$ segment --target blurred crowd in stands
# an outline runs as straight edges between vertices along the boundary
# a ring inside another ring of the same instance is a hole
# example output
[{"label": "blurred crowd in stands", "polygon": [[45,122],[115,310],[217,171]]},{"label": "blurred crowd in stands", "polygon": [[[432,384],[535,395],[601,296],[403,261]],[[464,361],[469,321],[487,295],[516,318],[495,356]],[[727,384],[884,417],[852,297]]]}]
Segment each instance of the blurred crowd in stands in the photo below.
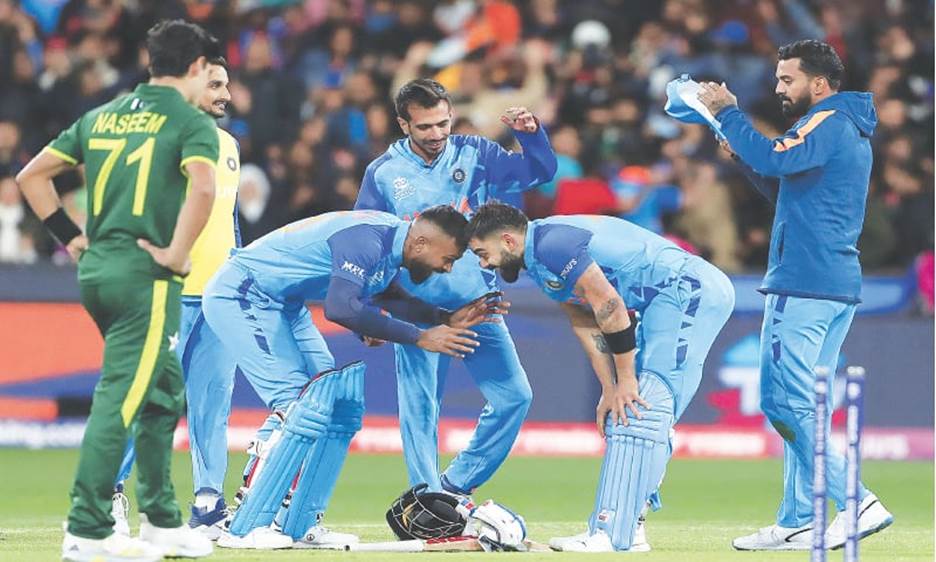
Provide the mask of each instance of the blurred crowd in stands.
[{"label": "blurred crowd in stands", "polygon": [[[513,148],[513,138],[497,118],[506,107],[525,105],[547,126],[561,164],[555,180],[525,195],[523,203],[530,216],[583,211],[615,214],[673,238],[730,272],[757,271],[765,266],[772,212],[704,127],[682,125],[662,114],[665,82],[685,72],[700,80],[725,81],[765,135],[779,135],[788,128],[773,92],[777,46],[799,39],[819,38],[833,44],[847,67],[844,89],[873,91],[880,122],[873,139],[875,162],[864,232],[859,242],[865,271],[917,271],[932,300],[934,223],[933,0],[396,0],[0,0],[0,263],[65,258],[24,205],[12,178],[25,162],[79,115],[146,79],[145,31],[159,19],[180,17],[200,23],[224,42],[232,79],[229,115],[218,123],[237,137],[243,155],[239,222],[247,242],[293,219],[353,206],[364,167],[400,135],[391,99],[399,85],[416,76],[432,76],[451,89],[456,117],[454,132],[483,134]],[[81,174],[76,172],[57,183],[70,214],[82,221],[85,203]]]}]

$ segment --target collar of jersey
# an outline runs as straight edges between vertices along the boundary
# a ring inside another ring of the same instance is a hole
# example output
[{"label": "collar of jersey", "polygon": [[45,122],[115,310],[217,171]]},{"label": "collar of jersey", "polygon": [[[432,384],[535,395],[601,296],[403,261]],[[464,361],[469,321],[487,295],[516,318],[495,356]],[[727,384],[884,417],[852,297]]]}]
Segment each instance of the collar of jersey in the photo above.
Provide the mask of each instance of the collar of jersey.
[{"label": "collar of jersey", "polygon": [[181,100],[182,95],[176,88],[169,86],[154,85],[146,83],[142,83],[137,85],[134,91],[140,93],[149,93],[167,95],[173,95],[178,96]]},{"label": "collar of jersey", "polygon": [[400,225],[398,226],[394,235],[392,245],[391,258],[395,267],[402,267],[403,259],[403,251],[404,243],[412,223],[408,221],[402,221]]},{"label": "collar of jersey", "polygon": [[408,136],[399,140],[393,145],[395,149],[399,154],[413,162],[420,167],[426,169],[433,169],[437,164],[445,159],[453,148],[452,147],[451,136],[447,139],[445,147],[442,153],[437,156],[432,162],[427,164],[424,159],[413,151],[410,145],[410,140]]},{"label": "collar of jersey", "polygon": [[529,221],[526,233],[526,237],[524,247],[524,263],[528,272],[532,272],[534,264],[534,231],[537,226],[535,221]]}]

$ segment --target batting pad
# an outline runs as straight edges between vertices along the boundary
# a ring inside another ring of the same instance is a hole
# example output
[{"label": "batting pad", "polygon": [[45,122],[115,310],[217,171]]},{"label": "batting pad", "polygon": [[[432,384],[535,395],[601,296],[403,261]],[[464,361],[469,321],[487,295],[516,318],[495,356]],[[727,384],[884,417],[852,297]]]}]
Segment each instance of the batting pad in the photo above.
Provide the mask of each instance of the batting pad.
[{"label": "batting pad", "polygon": [[271,449],[260,473],[256,475],[242,503],[238,508],[232,520],[229,531],[235,536],[243,536],[256,528],[270,525],[310,449],[327,430],[336,396],[343,391],[346,377],[342,376],[343,371],[330,370],[317,375],[303,390],[297,400],[290,405],[282,425],[280,438]]},{"label": "batting pad", "polygon": [[293,492],[283,527],[283,532],[298,541],[309,528],[317,524],[326,509],[347,454],[351,439],[361,429],[364,410],[364,375],[366,367],[361,361],[345,366],[340,372],[341,381],[337,383],[343,386],[336,395],[330,421],[324,438],[319,438],[306,456],[299,479]]},{"label": "batting pad", "polygon": [[615,550],[629,550],[641,511],[651,495],[661,482],[670,454],[670,430],[674,423],[674,398],[669,386],[658,376],[649,372],[643,372],[639,381],[640,396],[651,405],[652,409],[641,411],[642,419],[638,419],[628,412],[628,425],[616,425],[608,421],[605,428],[606,449],[600,475],[594,511],[589,520],[590,533],[602,529],[610,538]]}]

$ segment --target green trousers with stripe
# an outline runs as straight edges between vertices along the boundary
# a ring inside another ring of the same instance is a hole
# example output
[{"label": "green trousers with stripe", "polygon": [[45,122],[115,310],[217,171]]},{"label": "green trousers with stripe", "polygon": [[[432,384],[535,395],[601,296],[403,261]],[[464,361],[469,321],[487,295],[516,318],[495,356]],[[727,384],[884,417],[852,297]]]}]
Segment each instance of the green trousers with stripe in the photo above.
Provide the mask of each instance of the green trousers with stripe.
[{"label": "green trousers with stripe", "polygon": [[99,284],[81,286],[82,303],[96,323],[105,340],[102,374],[95,388],[91,410],[83,438],[77,472],[71,494],[72,504],[68,519],[68,531],[75,536],[94,539],[105,538],[111,534],[114,520],[111,514],[113,487],[129,435],[135,437],[136,451],[138,509],[157,527],[177,527],[183,523],[170,477],[170,469],[173,434],[180,415],[184,409],[184,384],[181,368],[173,348],[177,340],[181,305],[181,283],[174,280],[156,280],[144,278],[123,278]]}]

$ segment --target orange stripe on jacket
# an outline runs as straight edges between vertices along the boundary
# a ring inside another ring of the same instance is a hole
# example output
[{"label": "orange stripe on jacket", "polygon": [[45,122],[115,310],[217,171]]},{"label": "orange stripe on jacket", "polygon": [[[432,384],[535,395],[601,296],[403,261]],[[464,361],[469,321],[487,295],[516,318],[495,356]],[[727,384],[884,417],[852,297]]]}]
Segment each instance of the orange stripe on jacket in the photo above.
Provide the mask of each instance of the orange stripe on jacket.
[{"label": "orange stripe on jacket", "polygon": [[815,113],[803,126],[796,130],[796,137],[787,137],[782,140],[775,141],[774,152],[782,152],[799,145],[805,142],[805,137],[827,118],[834,114],[836,110],[828,110]]}]

